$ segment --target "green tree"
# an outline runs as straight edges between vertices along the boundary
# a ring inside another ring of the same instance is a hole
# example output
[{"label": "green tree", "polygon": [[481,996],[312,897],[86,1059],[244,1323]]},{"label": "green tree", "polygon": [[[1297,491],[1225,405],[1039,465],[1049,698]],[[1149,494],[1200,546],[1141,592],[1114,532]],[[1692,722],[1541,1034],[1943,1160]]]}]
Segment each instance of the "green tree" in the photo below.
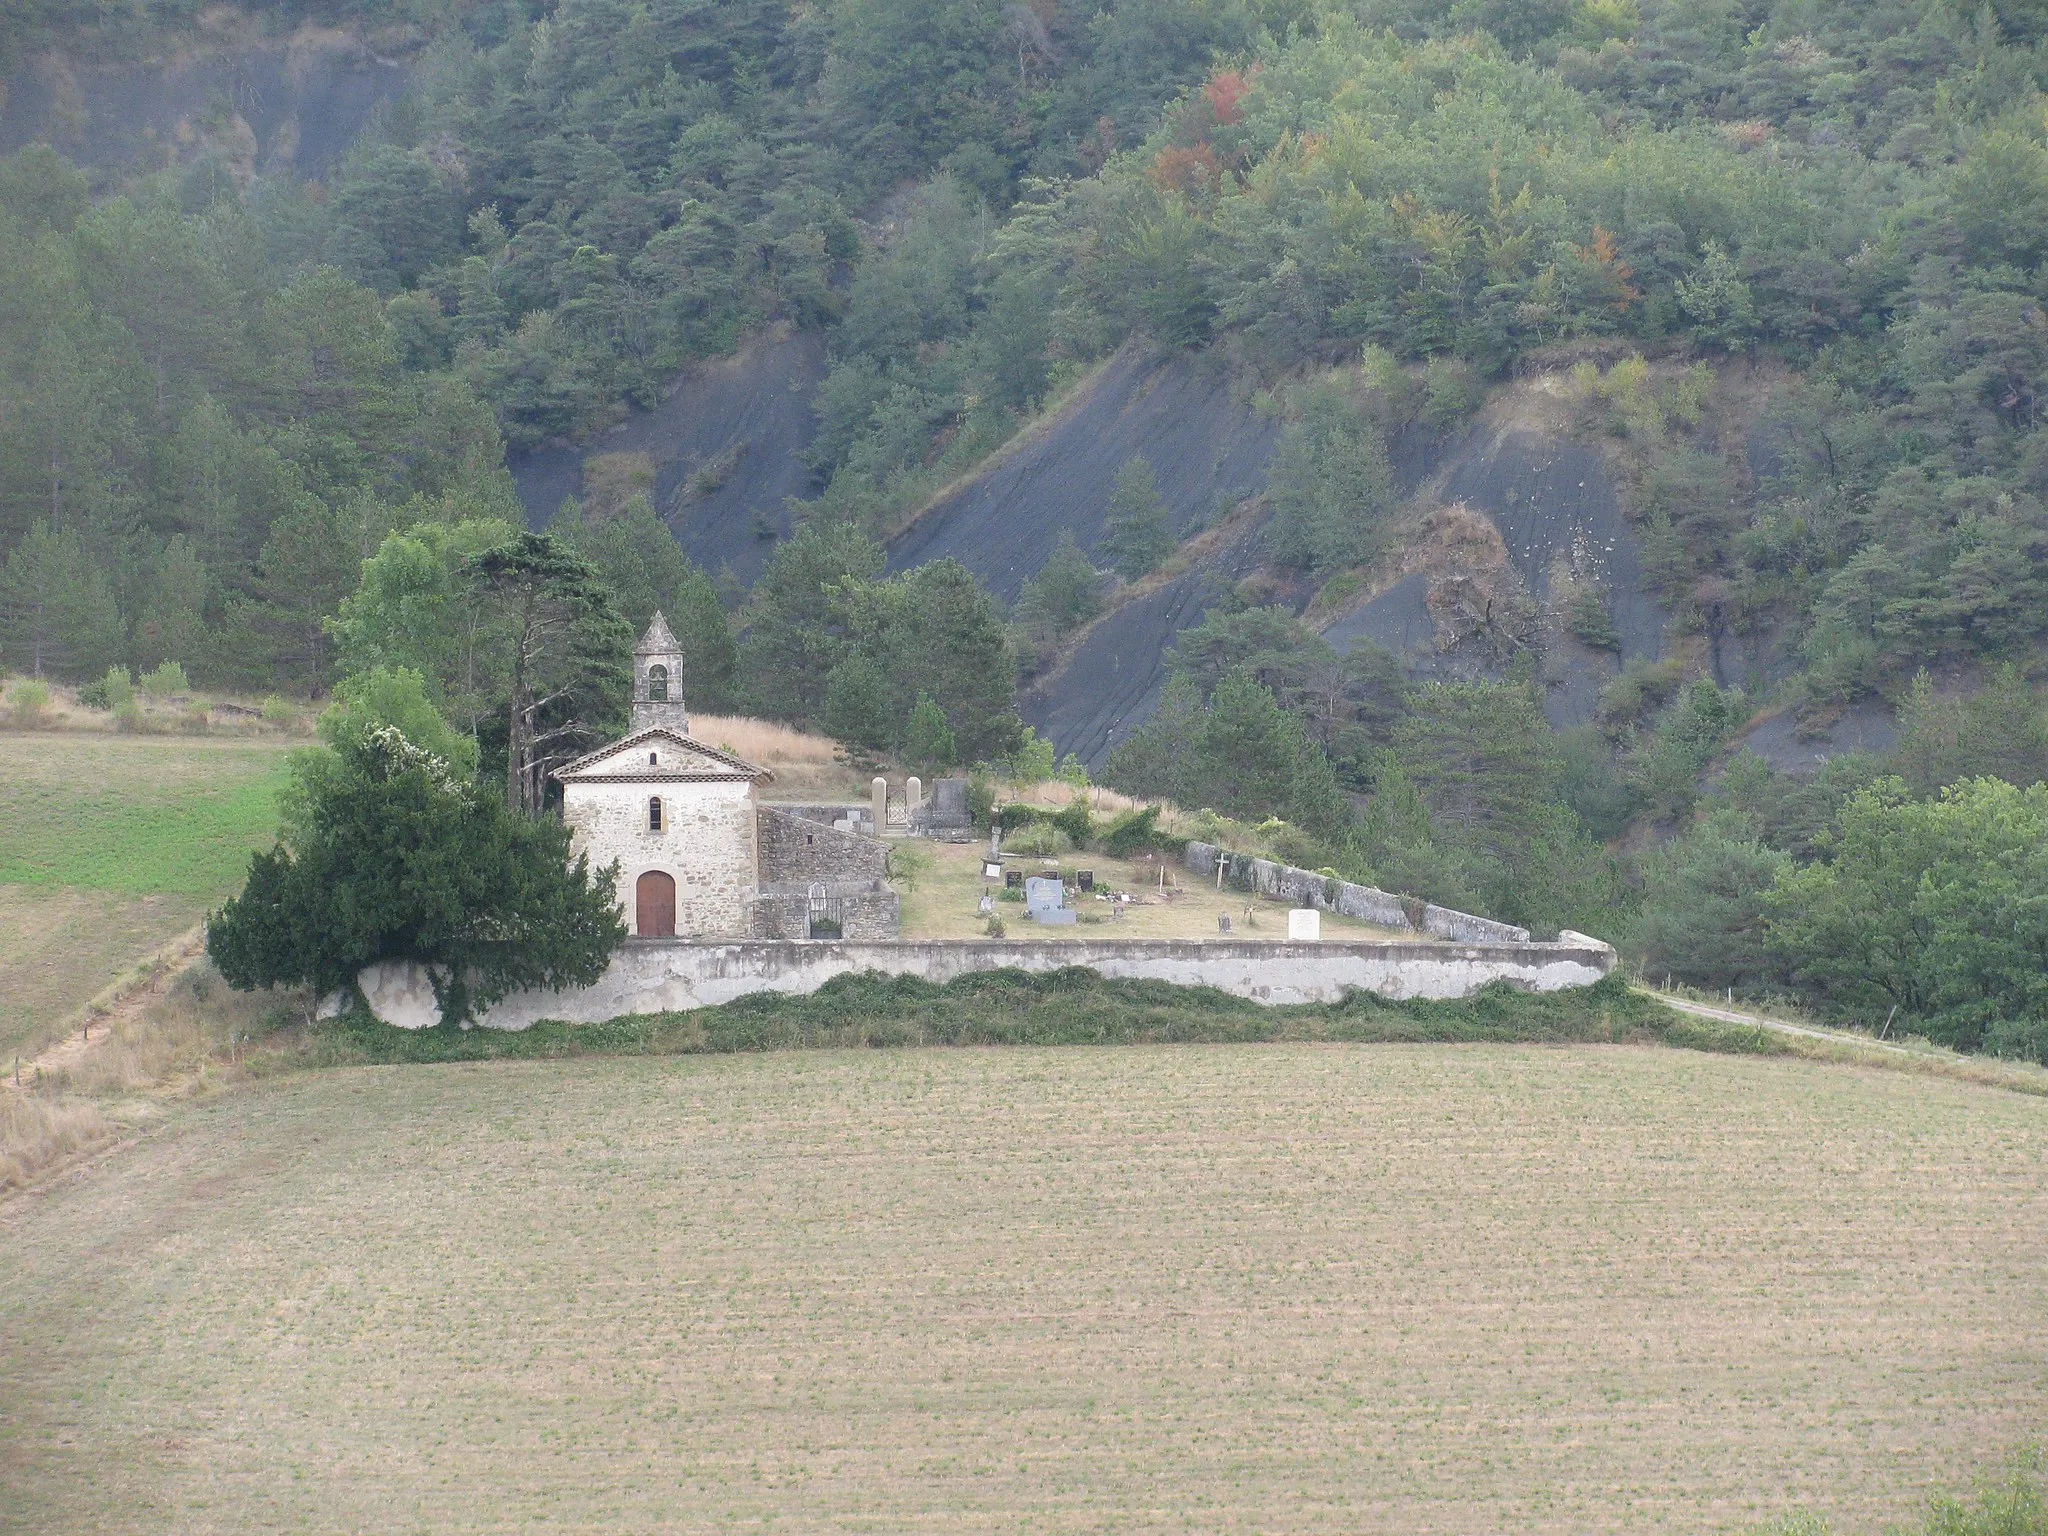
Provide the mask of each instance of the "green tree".
[{"label": "green tree", "polygon": [[[475,738],[452,728],[433,705],[425,677],[413,669],[379,667],[341,681],[316,727],[324,745],[295,749],[290,758],[290,774],[280,797],[280,842],[291,848],[300,848],[311,827],[315,807],[343,775],[343,750],[382,726],[398,730],[409,742],[447,764],[452,776],[465,783],[475,781],[480,753]],[[118,685],[110,685],[110,696],[126,688],[124,672]]]},{"label": "green tree", "polygon": [[895,744],[895,702],[890,680],[884,668],[865,650],[856,649],[849,651],[827,676],[824,702],[819,722],[830,735],[851,745],[877,752]]},{"label": "green tree", "polygon": [[1970,698],[1937,693],[1925,668],[1917,674],[1899,710],[1900,736],[1894,755],[1898,773],[1920,794],[1927,795],[1963,778],[1994,776],[2023,787],[2048,777],[2048,719],[2019,669],[2008,662],[1995,669],[1981,690]]},{"label": "green tree", "polygon": [[1328,385],[1301,390],[1296,402],[1298,414],[1283,433],[1268,476],[1268,493],[1275,511],[1268,537],[1275,558],[1284,564],[1307,571],[1324,572],[1362,563],[1382,553],[1394,498],[1392,476],[1380,432],[1342,392]]},{"label": "green tree", "polygon": [[216,675],[206,614],[212,583],[210,572],[182,534],[174,535],[151,563],[142,606],[135,620],[133,651],[138,667],[149,669],[167,660],[175,660],[203,674]]},{"label": "green tree", "polygon": [[947,719],[961,760],[994,760],[1010,752],[1021,738],[1022,726],[1015,711],[1016,663],[1006,626],[994,601],[966,568],[948,557],[916,568],[899,579],[877,605],[885,628],[873,645],[899,691],[898,714],[905,731],[917,696],[928,693]]},{"label": "green tree", "polygon": [[1900,779],[1882,780],[1849,799],[1816,864],[1782,871],[1765,901],[1769,941],[1806,991],[1831,1012],[1873,1025],[1895,1008],[1911,1026],[1962,1049],[1976,1049],[1999,1024],[2040,1019],[2048,1008],[2048,784],[2021,788],[1986,777],[1951,785],[1935,800],[1914,800]]},{"label": "green tree", "polygon": [[624,721],[632,671],[633,633],[614,607],[611,593],[588,562],[549,535],[527,532],[469,558],[461,571],[477,598],[485,627],[495,634],[506,689],[508,805],[537,816],[546,802],[546,777],[552,767],[599,743]]},{"label": "green tree", "polygon": [[1232,673],[1216,686],[1201,734],[1197,769],[1204,801],[1229,815],[1253,819],[1276,815],[1323,836],[1338,836],[1349,823],[1349,809],[1327,758],[1308,736],[1298,719],[1280,707],[1272,692],[1242,673]]},{"label": "green tree", "polygon": [[485,721],[504,707],[508,673],[496,643],[500,638],[487,623],[475,587],[463,571],[467,560],[516,537],[514,528],[495,520],[452,524],[426,523],[387,535],[359,568],[359,582],[329,624],[342,672],[357,673],[374,667],[411,668],[429,680],[438,707],[473,736],[481,735]]},{"label": "green tree", "polygon": [[110,582],[89,554],[76,529],[58,532],[39,519],[22,542],[9,552],[0,580],[0,654],[38,678],[46,673],[82,678],[98,675],[118,656],[122,645],[122,623]]},{"label": "green tree", "polygon": [[320,993],[352,984],[362,967],[383,960],[414,960],[429,970],[444,1024],[459,1024],[514,990],[595,983],[625,935],[613,889],[617,868],[592,873],[583,855],[570,862],[570,830],[557,820],[519,817],[497,796],[453,776],[446,762],[411,743],[393,726],[377,726],[338,745],[338,768],[309,789],[297,844],[254,855],[245,889],[208,919],[207,952],[225,980],[239,989],[302,984]]},{"label": "green tree", "polygon": [[1054,550],[1040,570],[1025,583],[1015,611],[1029,641],[1044,648],[1089,621],[1100,611],[1099,589],[1103,578],[1081,549],[1070,530],[1063,530]]},{"label": "green tree", "polygon": [[739,648],[713,582],[703,569],[690,561],[644,495],[634,495],[609,517],[593,519],[579,508],[573,518],[558,517],[549,527],[590,561],[614,593],[619,611],[637,635],[657,610],[664,614],[683,651],[680,694],[693,707],[716,714],[734,707]]},{"label": "green tree", "polygon": [[910,714],[904,737],[904,754],[907,760],[927,775],[935,775],[953,766],[959,756],[954,734],[949,726],[945,713],[929,694],[920,694]]},{"label": "green tree", "polygon": [[1409,712],[1395,731],[1395,748],[1405,772],[1421,794],[1436,825],[1476,848],[1503,855],[1525,844],[1544,807],[1558,800],[1560,762],[1548,725],[1527,689],[1510,683],[1454,682],[1425,685],[1412,696]]},{"label": "green tree", "polygon": [[883,554],[877,542],[851,524],[813,521],[778,546],[751,595],[741,653],[741,668],[747,694],[762,712],[775,718],[798,721],[819,719],[824,705],[828,678],[849,647],[840,592],[845,584],[871,582],[882,570]]},{"label": "green tree", "polygon": [[1111,567],[1128,580],[1136,580],[1154,569],[1173,550],[1175,542],[1166,505],[1158,491],[1152,467],[1142,456],[1132,456],[1117,471],[1108,505],[1100,547],[1110,557]]},{"label": "green tree", "polygon": [[1765,897],[1791,860],[1754,839],[1726,818],[1710,818],[1644,859],[1643,896],[1635,939],[1646,975],[1666,975],[1717,991],[1733,986],[1748,991],[1766,983],[1775,972],[1766,941]]}]

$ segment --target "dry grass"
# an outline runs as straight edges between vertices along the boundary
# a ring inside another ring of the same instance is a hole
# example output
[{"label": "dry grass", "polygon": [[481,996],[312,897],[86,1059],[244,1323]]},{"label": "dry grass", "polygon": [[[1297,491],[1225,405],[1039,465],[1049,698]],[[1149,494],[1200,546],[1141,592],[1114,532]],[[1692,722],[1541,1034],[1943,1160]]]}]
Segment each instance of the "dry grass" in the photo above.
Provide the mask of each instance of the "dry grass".
[{"label": "dry grass", "polygon": [[1803,1504],[1858,1532],[1898,1523],[2039,1431],[2048,1400],[2048,1118],[2037,1100],[1893,1075],[1664,1050],[1271,1046],[845,1053],[337,1071],[294,1078],[179,1110],[167,1127],[38,1200],[0,1206],[0,1501],[10,1530],[826,1531],[1245,1532],[1726,1531]]},{"label": "dry grass", "polygon": [[735,753],[759,765],[773,768],[785,764],[831,764],[841,749],[831,738],[805,732],[784,724],[746,716],[696,715],[691,716],[691,736]]},{"label": "dry grass", "polygon": [[850,801],[867,799],[870,779],[840,760],[841,746],[830,738],[805,732],[783,724],[746,716],[691,715],[690,734],[695,738],[734,753],[775,773],[775,782],[766,787],[764,799],[791,801]]},{"label": "dry grass", "polygon": [[60,1100],[32,1092],[19,1092],[0,1088],[0,1193],[26,1186],[47,1168],[111,1141],[118,1132],[96,1106],[74,1100]]},{"label": "dry grass", "polygon": [[0,883],[0,1067],[10,1067],[14,1054],[32,1055],[56,1035],[72,1027],[81,1009],[127,976],[139,957],[183,933],[204,915],[204,899],[177,893],[137,894]]},{"label": "dry grass", "polygon": [[[278,721],[264,719],[262,698],[202,691],[160,698],[148,697],[137,689],[133,732],[143,735],[198,735],[239,739],[308,739],[321,706],[294,700],[288,718]],[[51,682],[49,703],[30,720],[19,719],[13,711],[0,706],[0,731],[115,733],[124,729],[111,711],[80,704],[75,686]],[[0,683],[10,690],[24,679],[0,677]]]},{"label": "dry grass", "polygon": [[[1289,902],[1253,898],[1238,890],[1217,891],[1179,866],[1178,859],[1156,855],[1127,860],[1094,853],[1067,853],[1051,859],[1008,857],[1005,862],[1030,874],[1093,870],[1100,892],[1126,891],[1140,899],[1123,907],[1123,918],[1113,919],[1114,904],[1073,892],[1082,920],[1071,926],[1041,926],[1027,919],[1021,903],[996,902],[1009,938],[1082,941],[1106,939],[1218,938],[1220,914],[1232,917],[1234,938],[1285,940]],[[983,845],[924,844],[934,856],[934,866],[912,892],[897,884],[902,903],[903,936],[908,939],[958,939],[982,936],[986,921],[978,911],[981,897],[999,884],[982,878]],[[1325,912],[1320,923],[1325,938],[1414,937]],[[1248,906],[1253,913],[1250,927],[1244,919]]]}]

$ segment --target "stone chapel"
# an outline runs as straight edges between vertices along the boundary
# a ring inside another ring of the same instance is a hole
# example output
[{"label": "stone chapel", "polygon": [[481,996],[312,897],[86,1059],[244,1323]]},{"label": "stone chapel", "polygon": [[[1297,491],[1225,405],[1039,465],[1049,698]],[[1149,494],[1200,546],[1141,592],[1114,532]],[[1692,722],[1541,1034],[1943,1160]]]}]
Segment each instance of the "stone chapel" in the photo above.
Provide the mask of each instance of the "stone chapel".
[{"label": "stone chapel", "polygon": [[662,615],[657,612],[636,647],[629,734],[558,769],[564,822],[572,829],[574,851],[587,854],[594,870],[618,863],[618,893],[629,936],[639,939],[894,939],[899,933],[898,899],[885,883],[885,852],[879,838],[853,830],[856,806],[763,804],[759,793],[774,774],[693,736],[681,691],[682,649]]}]

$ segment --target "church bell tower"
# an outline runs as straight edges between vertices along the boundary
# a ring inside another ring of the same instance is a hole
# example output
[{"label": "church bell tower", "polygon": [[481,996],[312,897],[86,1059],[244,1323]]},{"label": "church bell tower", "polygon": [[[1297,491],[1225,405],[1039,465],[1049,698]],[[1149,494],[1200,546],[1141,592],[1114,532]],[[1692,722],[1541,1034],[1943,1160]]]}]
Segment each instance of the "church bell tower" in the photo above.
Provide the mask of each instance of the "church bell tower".
[{"label": "church bell tower", "polygon": [[682,660],[681,650],[663,615],[657,611],[635,649],[634,688],[632,706],[632,731],[637,732],[654,727],[665,727],[687,736],[690,727],[680,687]]}]

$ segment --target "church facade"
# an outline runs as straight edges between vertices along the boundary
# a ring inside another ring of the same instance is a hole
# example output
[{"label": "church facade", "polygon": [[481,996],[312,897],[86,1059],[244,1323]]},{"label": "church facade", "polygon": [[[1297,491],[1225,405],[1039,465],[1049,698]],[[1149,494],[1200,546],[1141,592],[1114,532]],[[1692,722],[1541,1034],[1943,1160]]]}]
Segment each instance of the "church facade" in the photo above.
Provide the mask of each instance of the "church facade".
[{"label": "church facade", "polygon": [[680,686],[682,651],[661,614],[656,614],[636,648],[631,727],[625,736],[558,769],[564,821],[594,870],[618,863],[618,893],[629,936],[640,939],[895,938],[898,931],[897,897],[886,886],[883,844],[817,817],[818,808],[763,805],[759,792],[774,779],[770,771],[692,737]]}]

